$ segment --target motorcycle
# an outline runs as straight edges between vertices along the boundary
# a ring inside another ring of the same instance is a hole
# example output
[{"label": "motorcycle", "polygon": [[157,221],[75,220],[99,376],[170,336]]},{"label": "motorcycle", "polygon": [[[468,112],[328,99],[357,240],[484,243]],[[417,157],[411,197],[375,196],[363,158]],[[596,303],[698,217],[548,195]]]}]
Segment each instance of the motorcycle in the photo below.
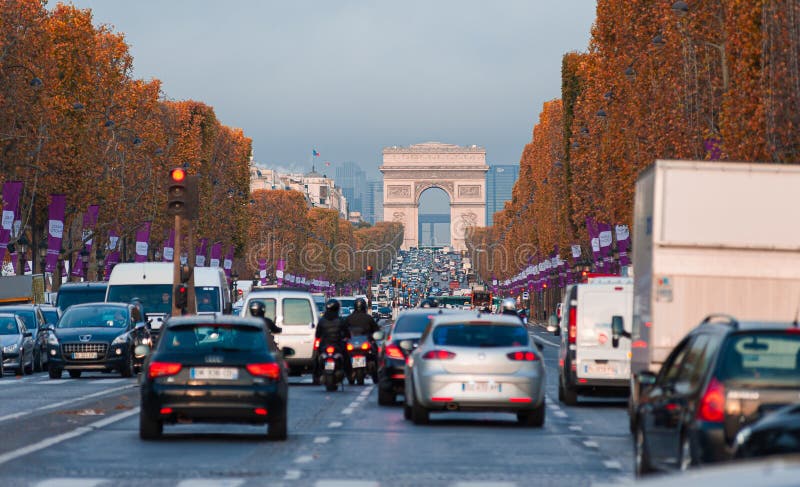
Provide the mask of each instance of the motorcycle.
[{"label": "motorcycle", "polygon": [[347,343],[346,347],[351,359],[353,377],[353,381],[359,385],[363,385],[367,375],[371,376],[374,383],[377,383],[377,356],[375,344],[370,341],[367,336],[359,335],[351,338]]},{"label": "motorcycle", "polygon": [[319,359],[319,369],[321,372],[320,381],[325,387],[327,391],[335,391],[343,380],[345,375],[345,363],[344,365],[345,356],[342,352],[341,347],[335,345],[329,344],[319,348],[318,361]]}]

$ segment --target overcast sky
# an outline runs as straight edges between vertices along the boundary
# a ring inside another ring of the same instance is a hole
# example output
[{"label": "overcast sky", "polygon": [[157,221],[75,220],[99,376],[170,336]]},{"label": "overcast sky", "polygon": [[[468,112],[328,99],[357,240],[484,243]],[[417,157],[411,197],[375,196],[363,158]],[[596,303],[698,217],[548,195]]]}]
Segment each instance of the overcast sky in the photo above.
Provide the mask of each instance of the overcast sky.
[{"label": "overcast sky", "polygon": [[354,161],[376,177],[383,147],[435,140],[463,145],[477,144],[486,148],[488,163],[518,163],[543,102],[560,96],[560,65],[562,55],[571,50],[586,50],[596,7],[595,0],[419,0],[387,1],[135,0],[71,0],[78,7],[92,9],[96,23],[112,24],[130,43],[137,78],[159,78],[168,99],[195,99],[213,106],[223,124],[240,127],[253,139],[255,160],[266,166],[308,168],[313,147],[321,153],[317,163]]}]

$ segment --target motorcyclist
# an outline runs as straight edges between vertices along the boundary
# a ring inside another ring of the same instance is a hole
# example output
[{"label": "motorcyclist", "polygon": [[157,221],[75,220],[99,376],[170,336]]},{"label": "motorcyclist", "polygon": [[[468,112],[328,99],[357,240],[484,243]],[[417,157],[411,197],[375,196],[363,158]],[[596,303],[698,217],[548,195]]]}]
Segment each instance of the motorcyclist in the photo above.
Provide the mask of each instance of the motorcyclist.
[{"label": "motorcyclist", "polygon": [[367,311],[367,302],[362,298],[357,298],[354,303],[354,311],[345,320],[345,324],[348,328],[351,336],[366,335],[371,342],[372,340],[372,334],[377,331],[380,331],[380,327],[371,315]]},{"label": "motorcyclist", "polygon": [[502,301],[501,306],[501,314],[506,315],[512,315],[516,317],[521,321],[524,326],[525,324],[524,320],[519,315],[516,308],[516,300],[512,298],[507,298]]},{"label": "motorcyclist", "polygon": [[273,334],[278,334],[282,332],[282,328],[278,327],[271,318],[265,316],[265,307],[263,303],[254,299],[249,305],[249,311],[251,315],[256,318],[260,318],[265,321],[266,326],[269,331],[268,336],[268,343],[270,350],[274,352],[279,350]]},{"label": "motorcyclist", "polygon": [[[341,306],[338,300],[334,299],[329,299],[325,304],[325,310],[316,327],[315,338],[319,340],[318,350],[321,350],[330,345],[337,347],[344,356],[345,371],[347,377],[351,377],[351,367],[349,355],[346,350],[345,341],[350,338],[350,333],[348,328],[344,321],[339,316]],[[314,368],[315,366],[314,379],[316,383],[321,373],[317,359],[317,355],[315,352],[314,361]]]}]

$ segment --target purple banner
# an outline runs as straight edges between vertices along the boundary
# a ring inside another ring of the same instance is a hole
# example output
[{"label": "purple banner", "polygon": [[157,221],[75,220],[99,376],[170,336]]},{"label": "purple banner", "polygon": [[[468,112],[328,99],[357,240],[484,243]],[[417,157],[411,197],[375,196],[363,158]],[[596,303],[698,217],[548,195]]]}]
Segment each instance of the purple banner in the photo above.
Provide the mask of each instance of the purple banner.
[{"label": "purple banner", "polygon": [[616,225],[615,229],[619,259],[619,264],[622,266],[629,266],[631,262],[628,255],[628,250],[630,243],[630,233],[627,225]]},{"label": "purple banner", "polygon": [[212,267],[220,267],[220,263],[222,251],[222,242],[215,242],[211,248],[211,252],[209,266]]},{"label": "purple banner", "polygon": [[151,222],[147,221],[142,223],[140,229],[136,232],[135,249],[135,255],[134,262],[146,262],[148,258],[150,229],[151,227]]},{"label": "purple banner", "polygon": [[174,256],[175,230],[171,229],[167,238],[164,244],[162,255],[162,262],[173,262]]},{"label": "purple banner", "polygon": [[205,267],[208,242],[208,238],[202,238],[199,245],[196,250],[195,266],[200,267]]},{"label": "purple banner", "polygon": [[234,259],[235,245],[231,244],[225,258],[223,262],[223,268],[226,276],[230,279],[231,275],[233,260]]},{"label": "purple banner", "polygon": [[283,285],[285,264],[286,264],[285,259],[279,259],[276,264],[276,282],[279,287]]},{"label": "purple banner", "polygon": [[2,193],[3,200],[2,217],[2,225],[0,228],[0,262],[4,261],[6,251],[8,243],[11,237],[14,226],[15,215],[18,213],[19,205],[19,198],[23,187],[23,183],[19,181],[9,181],[4,183]]},{"label": "purple banner", "polygon": [[63,235],[65,207],[66,205],[66,195],[62,194],[51,194],[51,202],[49,206],[48,235],[48,245],[46,259],[45,272],[52,273],[56,272]]},{"label": "purple banner", "polygon": [[[106,257],[105,276],[109,276],[112,269],[120,260],[120,253],[119,249],[120,245],[120,238],[116,230],[113,229],[109,231],[108,242],[106,246]],[[98,280],[103,280],[102,276],[98,276]]]},{"label": "purple banner", "polygon": [[267,270],[267,260],[265,259],[259,259],[258,262],[259,269],[260,285],[264,286],[265,285],[267,284],[267,278],[266,280]]}]

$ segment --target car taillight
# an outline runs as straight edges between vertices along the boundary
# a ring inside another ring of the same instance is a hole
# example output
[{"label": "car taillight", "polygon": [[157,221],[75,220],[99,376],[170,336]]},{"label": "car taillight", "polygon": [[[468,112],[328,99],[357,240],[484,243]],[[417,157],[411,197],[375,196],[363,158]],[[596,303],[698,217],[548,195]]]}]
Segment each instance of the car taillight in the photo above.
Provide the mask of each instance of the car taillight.
[{"label": "car taillight", "polygon": [[346,347],[347,351],[351,351],[354,350],[354,346],[350,343],[347,343]]},{"label": "car taillight", "polygon": [[453,359],[456,355],[455,353],[445,350],[438,349],[434,350],[431,350],[425,353],[422,358],[428,360],[446,360]]},{"label": "car taillight", "polygon": [[276,380],[280,378],[280,367],[278,363],[257,363],[255,364],[250,364],[246,365],[246,368],[251,375],[256,376],[262,377],[266,377],[273,380]]},{"label": "car taillight", "polygon": [[369,350],[370,346],[370,344],[371,343],[367,342],[362,343],[362,344],[360,348],[363,350]]},{"label": "car taillight", "polygon": [[148,370],[148,376],[152,378],[175,375],[182,369],[182,365],[179,363],[159,362],[155,361],[150,363]]},{"label": "car taillight", "polygon": [[577,334],[577,309],[575,306],[571,306],[569,310],[568,333],[568,343],[575,343]]},{"label": "car taillight", "polygon": [[401,350],[396,344],[390,344],[386,346],[385,352],[388,357],[395,359],[401,359],[401,360],[405,358]]},{"label": "car taillight", "polygon": [[507,354],[508,358],[515,361],[534,361],[539,358],[533,352],[529,351],[518,351],[516,352],[512,352]]},{"label": "car taillight", "polygon": [[318,338],[317,337],[314,341],[313,348],[314,350],[318,350],[320,342],[320,339]]},{"label": "car taillight", "polygon": [[332,346],[328,346],[327,348],[326,346],[326,353],[329,354],[333,354],[335,350],[336,349]]},{"label": "car taillight", "polygon": [[725,393],[725,388],[716,378],[712,378],[708,385],[702,398],[701,398],[697,412],[697,419],[709,422],[720,423],[724,421]]}]

